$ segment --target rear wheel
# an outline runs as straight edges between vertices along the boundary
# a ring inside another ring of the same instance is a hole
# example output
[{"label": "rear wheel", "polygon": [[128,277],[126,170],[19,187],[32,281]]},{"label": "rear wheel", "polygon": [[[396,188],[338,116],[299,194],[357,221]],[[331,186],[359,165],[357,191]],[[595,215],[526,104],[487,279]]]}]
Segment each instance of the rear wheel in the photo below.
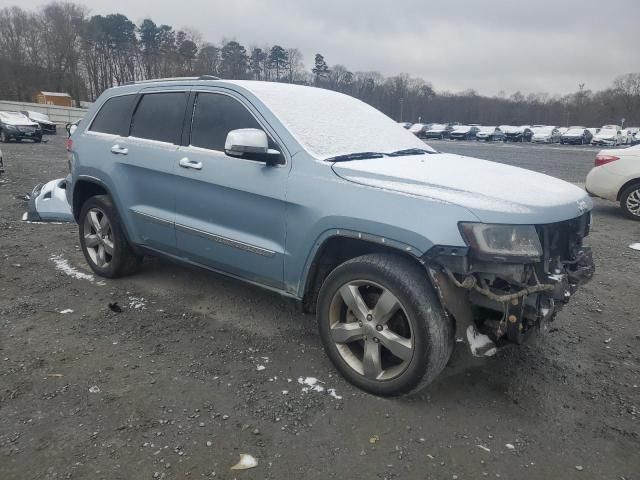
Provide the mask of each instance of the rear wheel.
[{"label": "rear wheel", "polygon": [[406,258],[388,254],[371,254],[352,259],[339,266],[327,277],[319,293],[317,315],[320,333],[325,350],[335,366],[347,380],[358,387],[375,395],[388,396],[398,395],[422,388],[430,383],[446,366],[453,347],[453,330],[423,269]]},{"label": "rear wheel", "polygon": [[624,213],[627,217],[640,222],[640,183],[637,183],[626,188],[620,195],[620,205]]},{"label": "rear wheel", "polygon": [[78,219],[80,242],[83,253],[89,265],[96,274],[109,278],[115,278],[125,276],[134,272],[140,264],[141,258],[131,248],[127,240],[118,214],[109,195],[99,195],[90,198],[83,205]]}]

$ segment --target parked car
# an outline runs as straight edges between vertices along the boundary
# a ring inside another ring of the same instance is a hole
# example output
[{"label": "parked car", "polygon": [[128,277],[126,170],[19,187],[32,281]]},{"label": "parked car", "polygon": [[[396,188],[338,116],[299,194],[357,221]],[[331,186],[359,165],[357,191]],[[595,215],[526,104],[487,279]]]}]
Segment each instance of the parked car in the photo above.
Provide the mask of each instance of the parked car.
[{"label": "parked car", "polygon": [[457,338],[464,338],[474,355],[489,356],[504,342],[520,343],[529,335],[547,327],[578,287],[593,276],[593,262],[585,238],[589,232],[591,201],[584,190],[553,177],[502,164],[451,154],[439,153],[376,109],[350,96],[328,90],[275,82],[209,80],[185,79],[135,83],[104,91],[71,136],[70,171],[65,192],[79,226],[79,241],[86,260],[95,274],[113,279],[133,272],[144,254],[158,255],[221,272],[294,298],[317,316],[320,338],[330,359],[348,381],[375,395],[397,395],[418,389],[430,383],[447,364]]},{"label": "parked car", "polygon": [[481,126],[476,134],[476,140],[489,142],[492,141],[502,141],[504,138],[504,134],[500,127],[490,126]]},{"label": "parked car", "polygon": [[561,136],[560,143],[562,144],[587,145],[591,143],[593,136],[590,130],[584,127],[572,127]]},{"label": "parked car", "polygon": [[560,133],[560,135],[562,135],[566,133],[569,129],[569,127],[558,127],[558,129]]},{"label": "parked car", "polygon": [[588,131],[592,134],[592,138],[602,129],[598,128],[587,128]]},{"label": "parked car", "polygon": [[480,130],[478,126],[461,125],[454,128],[449,134],[449,138],[453,140],[472,140],[476,138],[476,135]]},{"label": "parked car", "polygon": [[0,142],[6,143],[13,139],[17,141],[24,139],[30,139],[37,143],[41,142],[42,136],[42,132],[41,128],[37,123],[32,121],[21,113],[12,111],[0,111]]},{"label": "parked car", "polygon": [[413,125],[411,122],[398,122],[403,128],[408,129]]},{"label": "parked car", "polygon": [[55,135],[57,128],[56,123],[52,122],[48,116],[48,115],[37,112],[24,110],[19,113],[21,113],[34,122],[38,123],[42,130],[43,134],[51,134]]},{"label": "parked car", "polygon": [[620,126],[606,125],[601,128],[597,134],[593,137],[592,142],[593,145],[614,146],[620,145],[622,142],[622,138]]},{"label": "parked car", "polygon": [[631,129],[625,128],[621,130],[621,144],[624,145],[632,144],[634,140],[634,133]]},{"label": "parked car", "polygon": [[600,151],[595,158],[595,166],[587,175],[585,188],[591,195],[613,201],[619,201],[621,208],[626,216],[632,219],[640,221],[640,144],[632,147],[621,149],[609,149]]},{"label": "parked car", "polygon": [[634,145],[639,144],[640,142],[640,129],[634,136]]},{"label": "parked car", "polygon": [[420,123],[416,123],[411,126],[408,130],[415,135],[420,138],[426,138],[426,131],[428,130],[429,126],[425,124]]},{"label": "parked car", "polygon": [[556,127],[537,127],[533,132],[531,139],[531,143],[543,143],[547,144],[554,143],[559,143],[561,136],[560,130]]},{"label": "parked car", "polygon": [[442,139],[449,138],[450,133],[453,129],[453,127],[449,125],[443,124],[432,124],[429,129],[425,133],[425,139]]},{"label": "parked car", "polygon": [[525,126],[520,126],[512,127],[505,131],[505,141],[510,142],[530,142],[533,135],[532,127],[524,125]]}]

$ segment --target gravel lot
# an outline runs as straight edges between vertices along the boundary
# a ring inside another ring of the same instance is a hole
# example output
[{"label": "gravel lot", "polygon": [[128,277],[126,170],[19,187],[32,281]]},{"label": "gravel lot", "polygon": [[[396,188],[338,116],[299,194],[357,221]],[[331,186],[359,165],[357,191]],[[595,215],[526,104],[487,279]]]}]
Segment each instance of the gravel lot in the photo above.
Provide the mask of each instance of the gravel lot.
[{"label": "gravel lot", "polygon": [[[313,317],[300,313],[295,304],[269,292],[212,274],[150,259],[136,276],[115,281],[93,278],[79,250],[76,225],[29,224],[19,220],[27,205],[19,197],[39,182],[65,175],[66,163],[62,134],[41,145],[27,143],[2,145],[7,171],[0,181],[0,479],[18,479],[287,478],[528,479],[637,479],[640,471],[640,353],[639,303],[640,253],[627,247],[640,239],[640,225],[623,219],[615,204],[597,200],[591,240],[599,269],[594,281],[583,288],[558,318],[557,330],[522,347],[504,350],[491,360],[474,360],[459,347],[444,373],[428,390],[407,399],[378,399],[347,385],[335,372],[321,349]],[[595,149],[575,147],[433,142],[434,148],[523,166],[581,183],[593,160]],[[324,392],[304,391],[298,378],[317,377],[326,389],[335,388],[335,397]],[[250,471],[229,470],[242,452],[255,456],[259,465]],[[55,267],[66,262],[75,277]],[[118,302],[122,313],[110,311],[108,303]]]}]

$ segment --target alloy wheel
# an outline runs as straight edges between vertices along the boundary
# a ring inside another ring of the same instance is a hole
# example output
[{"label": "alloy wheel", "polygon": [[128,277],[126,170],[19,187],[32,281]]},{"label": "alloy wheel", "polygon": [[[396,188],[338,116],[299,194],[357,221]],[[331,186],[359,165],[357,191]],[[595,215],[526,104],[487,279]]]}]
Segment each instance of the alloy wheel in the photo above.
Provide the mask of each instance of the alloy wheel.
[{"label": "alloy wheel", "polygon": [[626,201],[626,208],[632,215],[640,217],[640,188],[637,188],[628,195]]},{"label": "alloy wheel", "polygon": [[408,366],[414,354],[415,345],[411,323],[405,309],[396,296],[387,289],[373,282],[364,280],[355,280],[343,285],[335,294],[331,302],[329,316],[331,338],[344,362],[357,373],[371,380],[389,380],[400,376]]},{"label": "alloy wheel", "polygon": [[112,260],[114,253],[114,242],[112,226],[106,214],[100,208],[92,208],[87,213],[84,220],[84,243],[88,254],[93,263],[100,268],[106,268]]}]

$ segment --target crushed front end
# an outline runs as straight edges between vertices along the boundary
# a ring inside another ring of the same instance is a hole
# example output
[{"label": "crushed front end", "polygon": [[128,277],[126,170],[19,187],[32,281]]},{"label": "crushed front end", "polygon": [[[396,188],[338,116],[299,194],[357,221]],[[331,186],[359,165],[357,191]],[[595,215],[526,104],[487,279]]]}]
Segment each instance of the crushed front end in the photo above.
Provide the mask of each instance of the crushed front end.
[{"label": "crushed front end", "polygon": [[461,224],[461,232],[469,247],[433,247],[423,258],[431,279],[439,294],[446,311],[456,321],[456,337],[468,343],[473,354],[477,356],[492,356],[498,347],[508,342],[521,344],[530,333],[537,331],[547,332],[557,314],[581,285],[592,278],[595,271],[591,248],[583,243],[589,233],[591,214],[587,212],[579,217],[562,222],[540,225],[507,225]]}]

